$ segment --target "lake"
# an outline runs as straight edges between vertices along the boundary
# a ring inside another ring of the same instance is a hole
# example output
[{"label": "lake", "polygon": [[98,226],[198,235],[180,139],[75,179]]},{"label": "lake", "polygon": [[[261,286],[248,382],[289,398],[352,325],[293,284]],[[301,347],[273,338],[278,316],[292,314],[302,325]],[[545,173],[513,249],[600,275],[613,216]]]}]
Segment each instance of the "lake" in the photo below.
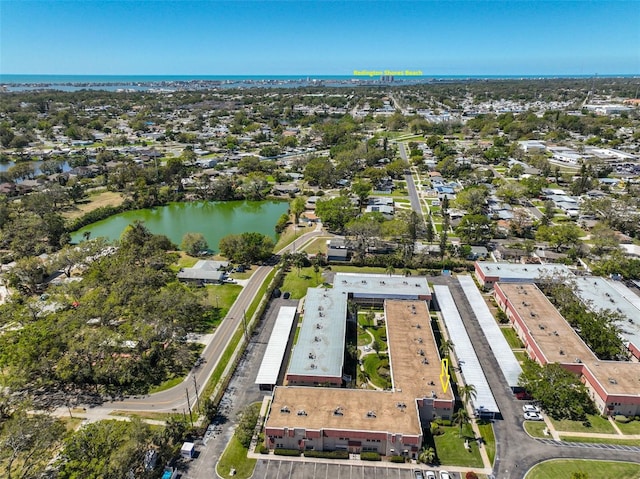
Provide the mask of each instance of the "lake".
[{"label": "lake", "polygon": [[185,233],[202,233],[207,241],[210,249],[217,251],[220,239],[226,235],[247,232],[259,232],[276,240],[274,228],[280,216],[288,211],[288,203],[279,201],[216,201],[212,202],[196,202],[172,203],[166,206],[150,209],[134,210],[115,215],[101,221],[86,226],[71,234],[72,243],[82,242],[84,232],[89,231],[91,238],[105,237],[111,240],[119,239],[125,228],[137,220],[143,221],[146,227],[154,234],[164,234],[173,242],[179,246]]}]

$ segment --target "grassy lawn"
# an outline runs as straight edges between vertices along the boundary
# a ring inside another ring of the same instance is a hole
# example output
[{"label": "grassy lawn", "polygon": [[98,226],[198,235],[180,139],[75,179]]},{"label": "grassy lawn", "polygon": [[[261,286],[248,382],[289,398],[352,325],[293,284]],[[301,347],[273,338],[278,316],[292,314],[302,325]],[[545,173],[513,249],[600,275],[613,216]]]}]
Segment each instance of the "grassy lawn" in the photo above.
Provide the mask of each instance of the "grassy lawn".
[{"label": "grassy lawn", "polygon": [[206,285],[207,299],[206,301],[208,306],[220,308],[222,309],[222,318],[226,314],[235,301],[242,290],[242,286],[235,284],[221,284],[217,285]]},{"label": "grassy lawn", "polygon": [[465,438],[473,438],[474,434],[470,425],[464,425],[462,437],[459,437],[459,427],[455,426],[447,427],[441,426],[445,433],[433,438],[438,459],[442,465],[454,465],[468,467],[475,467],[480,468],[484,466],[476,443],[472,439],[470,442],[470,450],[465,449],[464,444]]},{"label": "grassy lawn", "polygon": [[247,456],[248,450],[242,446],[234,435],[228,444],[217,466],[217,473],[222,477],[231,477],[230,474],[231,469],[234,468],[236,472],[234,477],[240,479],[246,479],[252,476],[257,460],[248,458]]},{"label": "grassy lawn", "polygon": [[360,346],[364,346],[371,343],[373,340],[371,336],[368,332],[363,330],[359,328],[359,331],[357,341],[357,345]]},{"label": "grassy lawn", "polygon": [[636,420],[625,424],[624,423],[616,422],[616,424],[623,434],[627,434],[640,435],[640,421]]},{"label": "grassy lawn", "polygon": [[[166,413],[147,411],[134,411],[114,410],[109,414],[113,416],[126,417],[136,417],[142,419],[148,419],[162,421],[167,421],[171,417],[175,415],[171,413]],[[194,414],[194,421],[196,417]]]},{"label": "grassy lawn", "polygon": [[65,211],[62,215],[67,219],[75,219],[89,212],[104,206],[118,206],[123,202],[123,198],[121,194],[117,192],[113,192],[104,190],[106,191],[95,192],[82,202],[77,204],[73,210]]},{"label": "grassy lawn", "polygon": [[546,425],[544,422],[526,421],[525,420],[524,425],[525,430],[532,436],[534,437],[547,438],[551,436],[545,436],[543,432],[546,427]]},{"label": "grassy lawn", "polygon": [[290,272],[285,277],[281,290],[290,292],[293,299],[299,299],[305,296],[308,288],[311,288],[323,284],[323,279],[321,270],[316,274],[312,267],[301,268],[299,272],[297,268],[292,267]]},{"label": "grassy lawn", "polygon": [[569,479],[573,473],[580,472],[588,474],[588,477],[616,478],[617,479],[637,479],[640,475],[640,464],[627,463],[610,461],[580,460],[555,459],[550,461],[546,461],[533,467],[526,476],[526,479]]},{"label": "grassy lawn", "polygon": [[492,424],[490,421],[480,420],[478,422],[478,426],[485,445],[486,450],[491,464],[493,464],[495,457],[496,450],[495,437]]},{"label": "grassy lawn", "polygon": [[640,446],[640,440],[628,439],[605,438],[591,437],[565,436],[561,436],[562,441],[573,442],[587,443],[606,444],[625,445],[632,446]]},{"label": "grassy lawn", "polygon": [[306,246],[305,245],[304,251],[310,254],[316,254],[319,252],[325,254],[327,253],[327,242],[330,237],[320,237],[316,238]]},{"label": "grassy lawn", "polygon": [[375,385],[385,389],[391,386],[390,376],[388,378],[383,376],[385,371],[390,374],[389,361],[386,355],[369,354],[364,357],[363,365],[365,370],[368,375],[371,382]]},{"label": "grassy lawn", "polygon": [[528,355],[526,352],[522,351],[514,351],[514,354],[517,360],[522,363],[522,361],[523,363],[528,356]]},{"label": "grassy lawn", "polygon": [[591,423],[591,427],[586,427],[579,421],[564,420],[558,421],[550,418],[556,430],[566,432],[581,432],[604,433],[616,433],[609,421],[597,415],[588,415],[589,422]]},{"label": "grassy lawn", "polygon": [[[386,268],[382,267],[373,267],[365,266],[361,267],[348,265],[330,265],[333,272],[357,273],[370,274],[387,274]],[[403,275],[403,268],[396,268],[394,275]],[[418,275],[418,270],[414,269],[410,269],[411,275]]]},{"label": "grassy lawn", "polygon": [[513,349],[523,348],[524,346],[518,337],[514,329],[510,327],[505,327],[500,329],[501,330],[510,347]]},{"label": "grassy lawn", "polygon": [[293,226],[289,226],[279,237],[275,247],[273,251],[278,251],[285,247],[304,234],[315,229],[315,224],[311,227],[302,226],[298,225],[295,229]]}]

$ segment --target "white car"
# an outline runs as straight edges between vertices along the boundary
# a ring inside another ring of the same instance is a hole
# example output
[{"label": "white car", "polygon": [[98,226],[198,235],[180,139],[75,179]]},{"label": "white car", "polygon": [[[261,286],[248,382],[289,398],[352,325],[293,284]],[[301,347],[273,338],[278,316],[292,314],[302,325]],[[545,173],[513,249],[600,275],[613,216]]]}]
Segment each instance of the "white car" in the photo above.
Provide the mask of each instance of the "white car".
[{"label": "white car", "polygon": [[543,420],[542,416],[538,413],[534,412],[525,412],[524,414],[524,418],[525,420],[536,421],[541,421]]},{"label": "white car", "polygon": [[534,405],[530,404],[526,404],[522,406],[523,413],[524,412],[540,413],[540,409]]},{"label": "white car", "polygon": [[426,471],[425,479],[436,479],[436,474],[432,471]]},{"label": "white car", "polygon": [[451,479],[451,478],[450,474],[446,471],[440,471],[440,479]]}]

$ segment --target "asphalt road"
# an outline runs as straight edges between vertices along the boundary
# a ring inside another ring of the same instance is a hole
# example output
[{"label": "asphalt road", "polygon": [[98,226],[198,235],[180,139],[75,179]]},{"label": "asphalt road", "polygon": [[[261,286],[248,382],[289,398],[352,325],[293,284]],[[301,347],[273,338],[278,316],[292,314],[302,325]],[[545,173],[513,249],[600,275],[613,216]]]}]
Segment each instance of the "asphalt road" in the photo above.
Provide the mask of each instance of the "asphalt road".
[{"label": "asphalt road", "polygon": [[[412,175],[410,173],[404,175],[405,180],[407,185],[407,190],[411,205],[412,209],[419,214],[420,218],[423,218],[423,215],[419,197]],[[408,160],[406,150],[403,142],[398,143],[399,151],[401,158],[408,164]]]},{"label": "asphalt road", "polygon": [[[134,411],[180,412],[188,409],[187,402],[187,390],[192,408],[196,398],[196,383],[197,385],[198,393],[210,378],[229,342],[241,323],[245,312],[258,292],[268,274],[273,270],[273,266],[259,266],[244,287],[225,318],[215,331],[212,340],[203,351],[202,356],[205,360],[204,364],[192,370],[182,383],[172,388],[156,393],[141,397],[127,398],[121,401],[114,401],[103,404],[101,408]],[[311,239],[324,234],[321,229],[316,229],[302,235],[293,243],[282,249],[278,254],[298,248]]]}]

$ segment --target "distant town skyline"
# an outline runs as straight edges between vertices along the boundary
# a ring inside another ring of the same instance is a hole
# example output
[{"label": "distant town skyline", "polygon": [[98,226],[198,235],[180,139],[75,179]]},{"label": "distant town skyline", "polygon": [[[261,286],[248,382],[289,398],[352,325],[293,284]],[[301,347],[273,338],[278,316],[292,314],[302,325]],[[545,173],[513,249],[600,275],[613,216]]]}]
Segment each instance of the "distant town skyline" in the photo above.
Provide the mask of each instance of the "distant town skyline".
[{"label": "distant town skyline", "polygon": [[0,0],[0,74],[153,75],[353,75],[355,71],[418,71],[425,75],[603,75],[640,73],[640,7],[637,1],[397,1],[238,1],[60,1]]}]

